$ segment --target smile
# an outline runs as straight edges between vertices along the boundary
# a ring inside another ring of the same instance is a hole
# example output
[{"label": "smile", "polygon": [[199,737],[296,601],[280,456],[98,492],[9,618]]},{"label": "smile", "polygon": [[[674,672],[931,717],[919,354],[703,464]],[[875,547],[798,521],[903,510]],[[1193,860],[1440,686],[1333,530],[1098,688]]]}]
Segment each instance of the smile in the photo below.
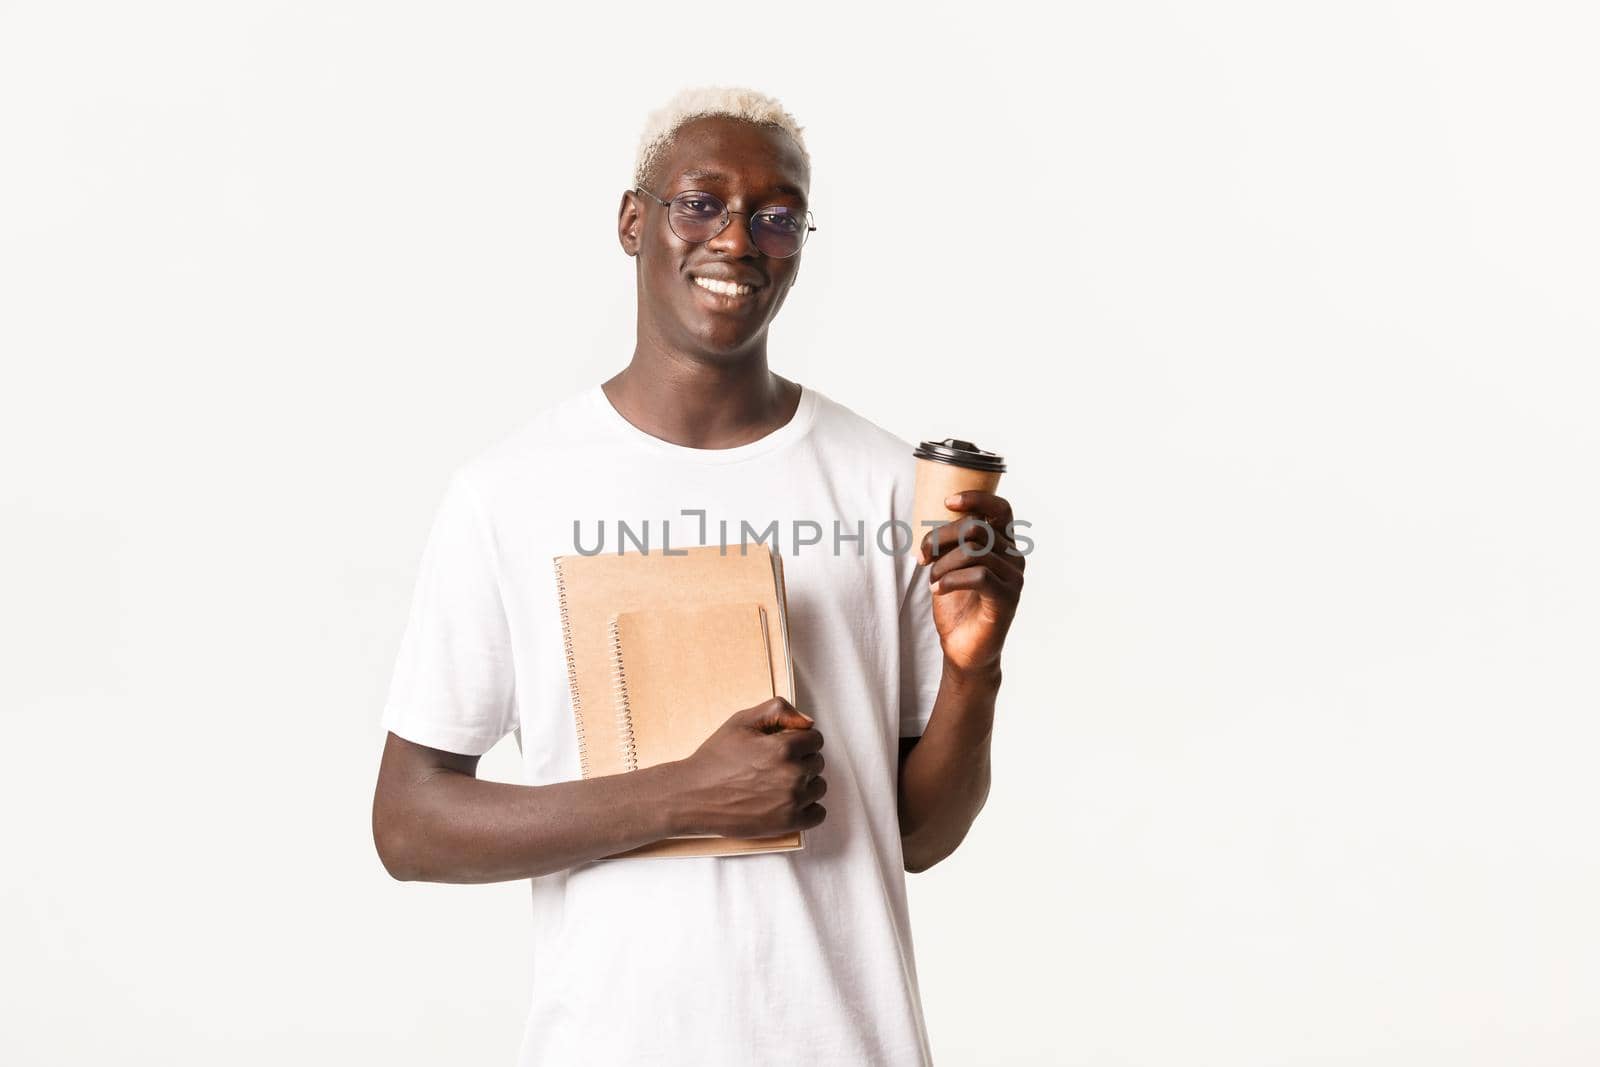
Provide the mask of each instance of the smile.
[{"label": "smile", "polygon": [[726,282],[718,280],[694,276],[693,280],[696,285],[708,291],[722,296],[733,297],[748,295],[754,291],[752,286]]}]

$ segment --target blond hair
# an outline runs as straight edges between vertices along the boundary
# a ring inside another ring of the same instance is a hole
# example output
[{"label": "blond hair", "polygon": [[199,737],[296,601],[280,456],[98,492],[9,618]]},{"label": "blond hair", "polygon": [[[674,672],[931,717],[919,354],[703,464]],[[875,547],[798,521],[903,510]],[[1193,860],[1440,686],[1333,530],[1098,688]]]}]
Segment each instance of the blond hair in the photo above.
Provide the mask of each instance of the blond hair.
[{"label": "blond hair", "polygon": [[732,87],[700,87],[683,89],[665,105],[649,116],[639,142],[633,178],[636,185],[643,186],[650,180],[651,172],[673,144],[677,131],[688,122],[702,117],[721,116],[781,129],[793,137],[809,170],[810,159],[802,134],[803,129],[776,99],[751,89]]}]

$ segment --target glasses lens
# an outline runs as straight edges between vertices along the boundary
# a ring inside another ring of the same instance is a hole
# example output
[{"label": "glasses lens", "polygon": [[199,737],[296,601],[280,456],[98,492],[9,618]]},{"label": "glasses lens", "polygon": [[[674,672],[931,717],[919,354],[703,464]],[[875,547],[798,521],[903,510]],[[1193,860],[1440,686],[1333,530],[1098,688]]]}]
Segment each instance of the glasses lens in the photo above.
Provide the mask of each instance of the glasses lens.
[{"label": "glasses lens", "polygon": [[669,223],[674,233],[681,239],[690,243],[699,243],[709,240],[720,232],[726,224],[725,204],[716,197],[705,193],[692,192],[681,194],[672,200],[669,207]]},{"label": "glasses lens", "polygon": [[762,208],[751,218],[751,231],[754,244],[766,255],[775,258],[787,258],[799,253],[809,232],[809,221],[805,213],[781,206]]}]

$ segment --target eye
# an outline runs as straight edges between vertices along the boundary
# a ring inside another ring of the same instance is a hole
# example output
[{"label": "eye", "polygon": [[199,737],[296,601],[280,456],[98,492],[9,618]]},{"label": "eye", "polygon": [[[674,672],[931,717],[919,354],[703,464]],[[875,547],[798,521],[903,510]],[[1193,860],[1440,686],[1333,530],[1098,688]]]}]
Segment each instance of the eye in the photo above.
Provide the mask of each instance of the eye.
[{"label": "eye", "polygon": [[788,233],[797,232],[799,225],[799,221],[796,216],[785,212],[765,212],[757,217],[760,224],[779,232]]},{"label": "eye", "polygon": [[716,217],[721,215],[722,209],[721,204],[706,197],[695,196],[679,198],[676,202],[679,210],[687,215],[706,217]]}]

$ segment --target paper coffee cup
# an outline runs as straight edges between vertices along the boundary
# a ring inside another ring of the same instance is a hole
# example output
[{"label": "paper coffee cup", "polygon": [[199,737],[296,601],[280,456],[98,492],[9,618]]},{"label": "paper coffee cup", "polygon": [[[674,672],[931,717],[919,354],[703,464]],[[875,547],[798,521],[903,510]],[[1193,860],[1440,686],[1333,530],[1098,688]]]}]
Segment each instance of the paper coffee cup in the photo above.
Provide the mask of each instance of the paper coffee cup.
[{"label": "paper coffee cup", "polygon": [[936,442],[924,441],[912,453],[917,458],[913,523],[915,527],[913,545],[918,545],[934,525],[958,521],[963,515],[945,508],[944,499],[951,494],[968,490],[996,491],[1005,466],[1003,457],[980,449],[968,441],[949,438]]}]

